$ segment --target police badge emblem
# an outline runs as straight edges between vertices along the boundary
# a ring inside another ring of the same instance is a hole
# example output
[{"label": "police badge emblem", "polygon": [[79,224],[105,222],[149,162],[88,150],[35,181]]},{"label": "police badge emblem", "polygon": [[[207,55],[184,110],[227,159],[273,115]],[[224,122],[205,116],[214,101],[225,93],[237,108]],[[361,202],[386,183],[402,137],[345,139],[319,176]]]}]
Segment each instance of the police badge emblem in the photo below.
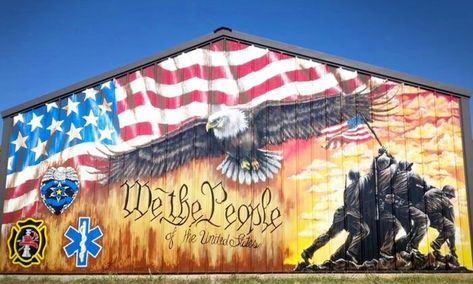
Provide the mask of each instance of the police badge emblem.
[{"label": "police badge emblem", "polygon": [[75,170],[71,167],[66,168],[62,167],[56,168],[52,167],[47,170],[42,179],[41,183],[40,192],[41,198],[46,207],[54,214],[58,215],[64,212],[72,203],[76,197],[79,190],[79,183],[78,176]]},{"label": "police badge emblem", "polygon": [[39,265],[44,258],[45,249],[47,245],[47,228],[45,225],[43,220],[38,220],[31,218],[26,218],[28,219],[18,221],[11,229],[8,241],[9,257],[14,264],[18,264],[26,269],[32,265]]}]

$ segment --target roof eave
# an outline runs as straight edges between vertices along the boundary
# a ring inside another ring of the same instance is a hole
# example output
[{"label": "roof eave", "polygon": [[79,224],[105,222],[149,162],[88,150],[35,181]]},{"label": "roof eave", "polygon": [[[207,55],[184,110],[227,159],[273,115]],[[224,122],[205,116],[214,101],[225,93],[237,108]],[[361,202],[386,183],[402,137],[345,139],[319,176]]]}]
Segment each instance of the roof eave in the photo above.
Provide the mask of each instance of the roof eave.
[{"label": "roof eave", "polygon": [[198,47],[217,40],[223,37],[227,32],[223,30],[212,34],[208,34],[172,48],[159,52],[135,62],[123,66],[79,82],[69,86],[47,94],[0,112],[3,118],[10,116],[25,110],[33,108],[41,104],[56,100],[62,97],[68,96],[72,93],[80,91],[96,85],[100,83],[125,74],[131,70],[145,66],[153,62],[161,60]]},{"label": "roof eave", "polygon": [[232,32],[226,36],[237,40],[242,40],[269,48],[276,49],[286,53],[309,58],[329,64],[342,67],[377,76],[395,81],[400,81],[429,89],[447,92],[459,96],[470,97],[470,91],[467,89],[451,85],[428,80],[424,78],[410,75],[405,73],[395,71],[369,64],[353,60],[343,58],[329,54],[287,44],[255,36],[237,32]]},{"label": "roof eave", "polygon": [[224,29],[217,29],[214,33],[208,34],[175,47],[155,54],[147,57],[134,63],[128,64],[108,72],[93,77],[42,96],[14,107],[5,110],[1,113],[3,118],[10,116],[25,110],[33,108],[41,104],[56,100],[108,80],[125,74],[131,70],[143,67],[153,62],[159,61],[199,47],[218,40],[224,38],[232,39],[267,48],[274,49],[296,56],[309,58],[329,64],[355,70],[395,81],[403,82],[424,88],[448,93],[459,96],[470,97],[470,92],[466,89],[432,81],[368,64],[352,60],[341,58],[336,56],[299,47],[251,35]]}]

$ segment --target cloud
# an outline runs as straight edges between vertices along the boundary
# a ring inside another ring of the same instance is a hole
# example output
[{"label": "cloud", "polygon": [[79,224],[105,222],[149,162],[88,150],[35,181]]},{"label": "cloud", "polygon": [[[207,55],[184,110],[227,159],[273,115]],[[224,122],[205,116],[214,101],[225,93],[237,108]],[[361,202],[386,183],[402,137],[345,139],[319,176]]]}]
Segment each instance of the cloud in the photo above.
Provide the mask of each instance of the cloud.
[{"label": "cloud", "polygon": [[392,131],[403,130],[405,126],[405,122],[404,122],[402,117],[398,116],[393,116],[391,117],[387,117],[383,120],[376,120],[373,124],[374,129],[375,127],[375,131],[380,131],[385,132]]},{"label": "cloud", "polygon": [[441,168],[452,167],[458,167],[460,159],[462,162],[463,158],[458,155],[454,152],[446,151],[444,151],[440,154],[439,159],[439,165]]},{"label": "cloud", "polygon": [[406,133],[405,138],[416,139],[430,139],[436,136],[437,130],[436,126],[430,123],[427,123],[423,125],[415,128],[415,129],[410,131]]},{"label": "cloud", "polygon": [[336,164],[326,160],[314,159],[311,163],[310,165],[306,166],[303,170],[298,173],[291,176],[288,178],[299,180],[311,179],[314,180],[325,180],[326,177],[325,177],[329,169],[336,167]]},{"label": "cloud", "polygon": [[307,191],[308,192],[318,194],[326,194],[336,192],[337,190],[329,186],[328,183],[323,182],[321,183],[315,183],[310,186]]},{"label": "cloud", "polygon": [[300,216],[301,219],[304,220],[308,220],[321,221],[324,219],[320,217],[320,214],[316,214],[313,212],[303,212]]},{"label": "cloud", "polygon": [[319,171],[312,170],[308,170],[306,169],[299,173],[291,176],[288,178],[299,180],[317,180],[324,179],[325,177],[323,174],[318,172]]}]

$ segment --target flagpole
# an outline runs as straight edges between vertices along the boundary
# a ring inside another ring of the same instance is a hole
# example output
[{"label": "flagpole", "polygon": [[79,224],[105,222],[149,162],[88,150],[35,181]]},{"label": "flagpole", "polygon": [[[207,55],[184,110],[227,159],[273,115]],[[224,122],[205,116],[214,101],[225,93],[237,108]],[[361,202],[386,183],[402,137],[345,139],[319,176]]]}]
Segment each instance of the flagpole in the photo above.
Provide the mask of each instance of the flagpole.
[{"label": "flagpole", "polygon": [[382,148],[385,149],[385,148],[378,137],[374,130],[370,125],[367,120],[364,116],[365,115],[360,114],[360,115],[362,118],[364,122],[367,126],[371,132],[374,136],[377,141]]},{"label": "flagpole", "polygon": [[[378,181],[378,166],[375,158],[375,160],[373,165],[374,167],[374,172],[375,192],[375,202],[376,212],[375,221],[379,221],[380,216],[379,207],[378,192],[379,194]],[[364,122],[367,126],[381,147],[382,149],[386,149],[381,142],[374,130],[370,125],[364,115],[360,114]]]}]

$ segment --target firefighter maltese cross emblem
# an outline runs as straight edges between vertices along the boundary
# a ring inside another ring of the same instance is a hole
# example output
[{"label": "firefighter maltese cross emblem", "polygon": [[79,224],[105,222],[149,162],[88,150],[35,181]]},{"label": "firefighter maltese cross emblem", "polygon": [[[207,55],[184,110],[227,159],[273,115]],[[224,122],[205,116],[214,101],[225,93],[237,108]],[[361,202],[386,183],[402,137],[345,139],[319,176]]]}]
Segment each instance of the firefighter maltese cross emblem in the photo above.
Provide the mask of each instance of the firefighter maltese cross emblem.
[{"label": "firefighter maltese cross emblem", "polygon": [[33,265],[39,265],[44,258],[45,249],[47,245],[47,228],[45,225],[43,220],[37,220],[32,218],[28,218],[23,220],[19,220],[11,229],[9,238],[7,243],[9,252],[9,257],[13,263],[21,266],[27,268]]},{"label": "firefighter maltese cross emblem", "polygon": [[41,198],[46,207],[53,213],[57,215],[61,214],[71,205],[79,191],[79,183],[78,176],[75,170],[71,167],[66,168],[62,167],[56,168],[52,167],[47,170],[42,179],[41,183],[40,192]]},{"label": "firefighter maltese cross emblem", "polygon": [[90,217],[80,217],[78,224],[78,230],[70,225],[64,235],[64,236],[68,238],[71,242],[65,246],[63,248],[68,258],[72,257],[75,253],[76,257],[76,267],[87,267],[88,263],[88,257],[89,253],[92,257],[96,258],[100,252],[102,248],[96,241],[103,236],[102,232],[99,226],[95,226],[94,228],[90,229]]}]

